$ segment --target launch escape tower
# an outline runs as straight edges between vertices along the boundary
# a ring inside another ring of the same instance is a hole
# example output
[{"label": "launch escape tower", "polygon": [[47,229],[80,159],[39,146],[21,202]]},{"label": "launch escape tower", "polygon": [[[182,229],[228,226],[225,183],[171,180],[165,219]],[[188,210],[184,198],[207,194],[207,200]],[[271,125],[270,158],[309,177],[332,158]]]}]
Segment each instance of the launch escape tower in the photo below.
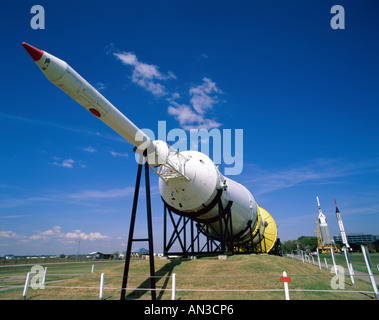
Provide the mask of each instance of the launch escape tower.
[{"label": "launch escape tower", "polygon": [[318,249],[319,249],[321,253],[329,253],[331,252],[331,248],[334,248],[335,253],[336,252],[340,252],[340,251],[335,245],[333,240],[331,239],[327,222],[326,217],[323,213],[320,204],[318,196],[315,198],[317,199],[319,215],[318,216],[318,222],[315,218],[316,226],[316,231],[318,243]]}]

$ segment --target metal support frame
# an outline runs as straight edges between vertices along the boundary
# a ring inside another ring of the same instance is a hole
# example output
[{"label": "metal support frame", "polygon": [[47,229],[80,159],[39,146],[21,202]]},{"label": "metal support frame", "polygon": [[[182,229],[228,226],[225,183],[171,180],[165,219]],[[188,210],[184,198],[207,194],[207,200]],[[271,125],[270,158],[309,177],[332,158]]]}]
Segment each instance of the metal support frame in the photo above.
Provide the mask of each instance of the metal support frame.
[{"label": "metal support frame", "polygon": [[247,241],[243,241],[242,243],[238,241],[237,244],[237,250],[235,250],[239,253],[249,253],[262,252],[262,241],[264,241],[264,237],[258,244],[254,244],[254,243],[253,239],[258,236],[260,239],[260,230],[258,229],[256,234],[254,234],[252,227],[252,223],[251,220],[248,226],[249,234],[249,240]]},{"label": "metal support frame", "polygon": [[[233,245],[232,218],[231,211],[232,201],[228,202],[227,206],[223,208],[221,198],[219,197],[216,204],[218,207],[218,217],[207,220],[202,220],[194,218],[194,214],[185,214],[181,215],[176,209],[174,213],[178,215],[178,219],[175,221],[172,208],[165,203],[164,204],[164,255],[181,255],[185,256],[192,255],[196,255],[219,254],[229,252],[233,253],[234,249]],[[216,222],[219,221],[219,226],[221,237],[216,239],[211,235],[212,227],[211,223]],[[169,217],[173,230],[170,236],[168,238],[167,233],[168,217]],[[170,252],[170,250],[176,241],[179,245],[181,251]]]},{"label": "metal support frame", "polygon": [[[150,191],[149,168],[147,161],[146,160],[144,165],[142,164],[144,156],[146,156],[145,152],[143,157],[141,154],[138,167],[137,174],[131,218],[130,223],[129,234],[126,254],[125,261],[124,270],[121,293],[120,299],[125,300],[128,277],[131,254],[132,244],[135,241],[147,241],[149,246],[150,279],[151,289],[151,296],[152,300],[156,300],[155,271],[154,260],[153,237],[152,226],[151,203]],[[148,238],[138,239],[133,239],[139,193],[139,190],[143,165],[145,168],[145,178],[146,200],[147,218]]]},{"label": "metal support frame", "polygon": [[[252,221],[250,221],[244,230],[237,234],[233,235],[233,229],[231,209],[234,202],[229,201],[225,208],[223,207],[221,197],[214,202],[218,207],[218,216],[207,220],[201,220],[201,214],[197,219],[195,213],[182,213],[176,209],[171,207],[164,202],[164,255],[180,255],[184,256],[195,255],[203,255],[222,254],[229,253],[233,254],[256,253],[261,253],[267,251],[265,236],[260,234],[259,228],[254,235],[252,227]],[[273,249],[269,252],[272,254],[280,255],[280,239],[278,238]],[[219,224],[220,237],[215,238],[212,234],[216,233],[212,226],[217,220]],[[175,243],[179,244],[180,251],[170,251]],[[168,235],[168,225],[170,222],[173,229],[172,233]],[[258,238],[262,239],[256,244],[254,244],[254,239]],[[243,235],[243,239],[239,238]]]}]

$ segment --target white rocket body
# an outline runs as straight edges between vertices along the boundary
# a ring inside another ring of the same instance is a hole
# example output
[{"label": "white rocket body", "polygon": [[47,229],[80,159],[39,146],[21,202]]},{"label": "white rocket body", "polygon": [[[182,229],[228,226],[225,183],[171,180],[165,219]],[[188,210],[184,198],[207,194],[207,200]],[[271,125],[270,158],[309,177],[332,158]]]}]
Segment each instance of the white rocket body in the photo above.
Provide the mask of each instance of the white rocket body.
[{"label": "white rocket body", "polygon": [[[185,151],[180,153],[189,159],[186,163],[185,168],[185,173],[189,180],[183,179],[172,179],[167,183],[161,178],[159,184],[160,192],[165,202],[171,207],[185,214],[191,214],[199,222],[210,220],[217,220],[211,223],[210,234],[216,238],[220,232],[220,228],[218,218],[219,214],[217,205],[215,205],[204,213],[200,214],[206,208],[210,206],[217,196],[220,189],[222,190],[221,199],[224,208],[232,201],[231,211],[233,219],[233,236],[237,236],[239,240],[247,239],[249,232],[250,223],[252,230],[259,229],[259,236],[254,237],[254,243],[258,243],[263,236],[266,225],[264,219],[260,219],[260,225],[257,225],[258,221],[258,207],[251,193],[242,185],[230,179],[223,176],[209,157],[202,153],[195,151]],[[226,226],[222,224],[223,230]]]},{"label": "white rocket body", "polygon": [[271,249],[275,242],[277,235],[276,225],[270,214],[263,209],[259,208],[250,192],[243,186],[232,180],[224,177],[209,157],[197,151],[172,152],[171,147],[162,141],[153,141],[117,109],[82,77],[65,62],[48,53],[23,43],[24,47],[34,60],[37,65],[49,80],[73,99],[135,146],[141,151],[147,150],[147,157],[150,168],[160,176],[159,187],[161,195],[166,204],[178,213],[183,215],[190,214],[192,218],[200,222],[216,220],[210,223],[211,227],[210,234],[216,238],[219,234],[218,207],[213,205],[220,195],[224,209],[230,200],[234,203],[231,208],[233,226],[233,235],[242,241],[250,240],[249,225],[254,232],[253,239],[254,244],[259,243],[264,235],[266,226],[270,224],[272,231],[270,235],[272,244],[267,251]]},{"label": "white rocket body", "polygon": [[349,249],[350,247],[348,243],[347,237],[345,232],[343,223],[342,219],[341,214],[337,206],[336,199],[335,201],[336,211],[336,215],[340,231],[342,240],[346,247],[347,248]]},{"label": "white rocket body", "polygon": [[[36,61],[37,66],[41,69],[47,78],[49,80],[73,99],[108,125],[110,126],[123,137],[137,147],[146,141],[145,145],[148,146],[151,142],[147,135],[146,135],[116,108],[94,88],[72,68],[65,62],[58,58],[44,51],[42,58]],[[136,140],[136,134],[140,138]]]},{"label": "white rocket body", "polygon": [[320,227],[320,231],[323,242],[323,245],[333,244],[333,242],[330,236],[330,235],[327,223],[326,217],[323,213],[320,204],[318,196],[317,199],[319,214],[318,218]]}]

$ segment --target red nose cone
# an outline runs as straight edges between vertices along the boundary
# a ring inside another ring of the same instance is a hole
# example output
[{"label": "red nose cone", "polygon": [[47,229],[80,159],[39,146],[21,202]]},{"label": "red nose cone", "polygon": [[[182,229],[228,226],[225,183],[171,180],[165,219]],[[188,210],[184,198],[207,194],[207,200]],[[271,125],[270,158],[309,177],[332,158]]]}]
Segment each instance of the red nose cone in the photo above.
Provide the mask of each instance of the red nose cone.
[{"label": "red nose cone", "polygon": [[37,61],[41,59],[43,55],[44,51],[38,49],[24,42],[22,44],[23,46],[33,59],[35,61]]}]

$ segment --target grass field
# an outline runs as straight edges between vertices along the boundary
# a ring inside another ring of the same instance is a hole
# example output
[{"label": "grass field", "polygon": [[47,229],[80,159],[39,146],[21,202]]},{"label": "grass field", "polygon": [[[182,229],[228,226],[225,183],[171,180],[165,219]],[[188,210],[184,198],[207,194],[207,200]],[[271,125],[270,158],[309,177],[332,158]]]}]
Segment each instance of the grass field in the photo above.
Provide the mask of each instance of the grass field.
[{"label": "grass field", "polygon": [[[349,257],[355,271],[358,271],[368,273],[364,258],[362,253],[349,253]],[[372,263],[372,270],[373,274],[378,275],[379,275],[379,271],[377,267],[378,264],[379,266],[379,254],[375,253],[375,254],[371,253],[370,255]],[[335,254],[336,264],[339,265],[343,266],[344,268],[348,268],[347,267],[345,256],[343,253],[339,253],[341,254]],[[324,258],[328,258],[327,259],[329,266],[332,266],[333,262],[332,261],[332,255],[330,254],[321,254],[320,257],[322,263],[324,262]]]},{"label": "grass field", "polygon": [[[268,255],[230,255],[227,260],[219,260],[215,257],[199,258],[194,260],[180,259],[155,259],[155,266],[157,278],[157,298],[164,300],[171,299],[171,288],[171,279],[172,273],[176,273],[176,282],[177,286],[176,299],[185,300],[199,299],[220,300],[246,299],[251,300],[284,300],[284,291],[270,291],[266,292],[258,291],[250,292],[242,290],[282,290],[284,285],[280,281],[280,277],[285,270],[292,280],[289,286],[291,300],[374,300],[373,294],[356,292],[352,293],[345,293],[331,289],[331,280],[334,275],[328,270],[321,270],[316,266],[288,258]],[[124,265],[122,261],[95,262],[95,272],[91,273],[92,262],[84,263],[52,264],[46,264],[48,269],[45,289],[29,289],[27,299],[34,300],[97,300],[99,296],[100,275],[105,272],[104,299],[110,300],[119,299]],[[132,260],[130,267],[130,277],[128,284],[127,299],[150,299],[150,291],[133,290],[150,288],[149,271],[149,260]],[[22,266],[12,267],[0,267],[0,286],[24,286],[26,272],[30,272],[30,266]],[[0,300],[21,299],[23,287],[11,289],[0,287]],[[370,283],[357,280],[355,288],[351,285],[349,277],[345,277],[345,290],[371,292],[372,288]],[[290,290],[330,290],[333,292],[301,292]],[[230,292],[224,291],[201,291],[204,290],[235,290]]]}]

